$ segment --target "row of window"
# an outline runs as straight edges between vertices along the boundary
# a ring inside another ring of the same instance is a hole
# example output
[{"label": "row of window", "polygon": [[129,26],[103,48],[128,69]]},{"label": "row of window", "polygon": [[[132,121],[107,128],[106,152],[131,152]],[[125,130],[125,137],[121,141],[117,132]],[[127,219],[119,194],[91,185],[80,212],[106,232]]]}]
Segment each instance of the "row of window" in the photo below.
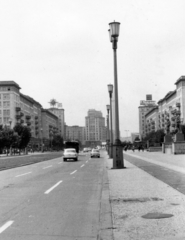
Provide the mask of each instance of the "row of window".
[{"label": "row of window", "polygon": [[0,99],[6,100],[10,100],[10,94],[0,94]]},{"label": "row of window", "polygon": [[9,124],[9,117],[3,117],[5,118],[0,117],[0,124],[4,124],[2,123],[6,124]]},{"label": "row of window", "polygon": [[1,109],[0,111],[0,115],[2,115],[2,112],[4,116],[10,116],[10,110],[8,109],[4,110],[2,111]]},{"label": "row of window", "polygon": [[1,106],[6,107],[10,107],[10,101],[2,101],[4,102],[0,102],[0,107],[3,107]]}]

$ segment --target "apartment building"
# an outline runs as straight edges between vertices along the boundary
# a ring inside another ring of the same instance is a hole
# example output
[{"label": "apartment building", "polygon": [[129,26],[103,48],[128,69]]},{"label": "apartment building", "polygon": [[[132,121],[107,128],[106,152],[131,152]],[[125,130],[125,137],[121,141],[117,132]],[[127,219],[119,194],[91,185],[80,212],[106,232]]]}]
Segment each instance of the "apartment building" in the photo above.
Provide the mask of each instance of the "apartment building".
[{"label": "apartment building", "polygon": [[66,140],[79,140],[82,144],[83,146],[85,143],[85,127],[75,126],[66,126]]},{"label": "apartment building", "polygon": [[105,119],[103,116],[101,111],[96,111],[95,109],[91,109],[89,110],[88,111],[88,116],[85,117],[85,121],[86,139],[86,143],[89,145],[100,145],[101,143],[106,141],[106,130],[107,128],[105,126]]},{"label": "apartment building", "polygon": [[158,101],[158,106],[153,109],[146,114],[145,115],[145,126],[146,130],[145,134],[146,134],[152,131],[156,131],[159,129],[164,129],[166,133],[167,132],[172,132],[177,128],[177,124],[182,123],[180,124],[185,124],[185,76],[181,76],[175,83],[176,87],[176,89],[167,93],[163,98]]},{"label": "apartment building", "polygon": [[[34,146],[40,146],[43,137],[45,139],[45,143],[49,144],[50,139],[52,134],[60,133],[59,128],[61,126],[59,123],[59,119],[56,115],[49,111],[43,109],[41,104],[29,96],[25,95],[20,92],[20,86],[14,81],[0,81],[0,124],[4,126],[8,126],[12,128],[18,123],[29,127],[31,131],[31,139],[30,144]],[[64,114],[62,115],[61,119],[64,119]]]},{"label": "apartment building", "polygon": [[53,107],[54,108],[49,108],[48,111],[49,111],[58,117],[58,130],[59,134],[63,137],[64,141],[66,139],[65,132],[65,119],[64,110],[63,108],[59,108]]},{"label": "apartment building", "polygon": [[58,126],[59,124],[59,120],[57,116],[46,109],[42,109],[42,137],[43,141],[46,145],[50,145],[49,144],[53,138],[54,135],[59,134],[59,130]]}]

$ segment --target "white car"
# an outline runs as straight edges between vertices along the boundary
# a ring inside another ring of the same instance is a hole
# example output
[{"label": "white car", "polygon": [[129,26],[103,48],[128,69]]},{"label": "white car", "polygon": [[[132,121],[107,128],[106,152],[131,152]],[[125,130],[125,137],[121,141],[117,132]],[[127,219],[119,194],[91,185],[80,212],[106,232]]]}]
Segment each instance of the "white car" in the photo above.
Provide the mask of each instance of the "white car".
[{"label": "white car", "polygon": [[90,154],[91,158],[96,157],[100,158],[100,153],[98,149],[92,149],[91,153]]},{"label": "white car", "polygon": [[76,149],[72,148],[67,148],[69,149],[65,149],[63,155],[63,161],[67,161],[67,159],[75,159],[73,160],[78,161],[78,152],[77,154]]}]

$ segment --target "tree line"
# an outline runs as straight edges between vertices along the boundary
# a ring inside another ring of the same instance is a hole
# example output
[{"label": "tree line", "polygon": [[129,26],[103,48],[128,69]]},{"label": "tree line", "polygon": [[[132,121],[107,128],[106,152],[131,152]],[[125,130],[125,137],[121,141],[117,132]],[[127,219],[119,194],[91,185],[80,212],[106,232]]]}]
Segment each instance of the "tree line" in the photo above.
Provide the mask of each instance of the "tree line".
[{"label": "tree line", "polygon": [[[31,139],[31,131],[29,127],[28,126],[24,126],[20,124],[16,124],[12,129],[6,126],[0,125],[0,153],[2,153],[4,149],[8,154],[8,152],[12,153],[16,150],[19,150],[19,153],[27,147]],[[63,149],[63,138],[58,134],[57,134],[53,136],[52,143],[52,147],[57,150],[59,150]]]}]

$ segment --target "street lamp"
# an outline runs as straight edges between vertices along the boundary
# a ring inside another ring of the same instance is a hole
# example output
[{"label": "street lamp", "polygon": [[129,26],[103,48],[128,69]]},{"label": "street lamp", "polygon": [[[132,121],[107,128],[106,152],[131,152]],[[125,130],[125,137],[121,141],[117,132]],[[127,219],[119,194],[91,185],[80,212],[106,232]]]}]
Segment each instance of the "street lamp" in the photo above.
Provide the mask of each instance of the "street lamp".
[{"label": "street lamp", "polygon": [[42,128],[40,129],[41,133],[41,152],[44,152],[44,149],[43,146],[44,148],[43,143],[43,129]]},{"label": "street lamp", "polygon": [[113,147],[113,168],[124,168],[123,159],[123,150],[121,145],[119,129],[119,111],[118,94],[118,90],[117,71],[117,57],[116,53],[117,45],[119,34],[120,23],[115,21],[110,23],[109,24],[110,28],[109,30],[109,34],[110,40],[112,43],[113,52],[114,62],[114,108],[115,116],[114,114],[115,122],[114,120],[115,140]]},{"label": "street lamp", "polygon": [[110,155],[109,153],[110,158],[113,158],[113,148],[112,150],[113,144],[113,134],[112,119],[112,101],[113,85],[111,84],[109,84],[108,87],[109,96],[110,100],[110,153],[109,151]]},{"label": "street lamp", "polygon": [[110,157],[110,137],[109,122],[109,117],[110,105],[106,105],[107,113],[107,150]]},{"label": "street lamp", "polygon": [[51,152],[52,150],[52,144],[53,132],[54,131],[50,130],[50,142]]}]

